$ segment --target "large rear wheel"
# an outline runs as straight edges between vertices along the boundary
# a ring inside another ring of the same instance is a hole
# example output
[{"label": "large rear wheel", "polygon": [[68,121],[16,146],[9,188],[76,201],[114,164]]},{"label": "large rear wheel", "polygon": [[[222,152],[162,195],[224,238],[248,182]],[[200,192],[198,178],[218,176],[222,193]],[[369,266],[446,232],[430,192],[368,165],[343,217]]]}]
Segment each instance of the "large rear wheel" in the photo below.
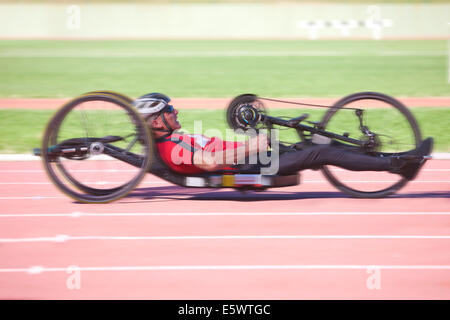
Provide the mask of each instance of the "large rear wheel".
[{"label": "large rear wheel", "polygon": [[[399,101],[389,96],[380,93],[368,92],[363,92],[350,95],[338,101],[323,117],[321,126],[328,131],[345,134],[355,138],[374,142],[371,147],[363,148],[357,151],[374,156],[386,156],[406,152],[415,148],[421,143],[422,137],[419,127],[412,113]],[[323,166],[321,169],[327,180],[337,188],[350,196],[361,198],[378,198],[385,197],[396,192],[409,181],[399,175],[386,172],[351,171],[332,166]],[[358,118],[357,111],[348,108],[358,108],[364,110],[362,116]]]}]

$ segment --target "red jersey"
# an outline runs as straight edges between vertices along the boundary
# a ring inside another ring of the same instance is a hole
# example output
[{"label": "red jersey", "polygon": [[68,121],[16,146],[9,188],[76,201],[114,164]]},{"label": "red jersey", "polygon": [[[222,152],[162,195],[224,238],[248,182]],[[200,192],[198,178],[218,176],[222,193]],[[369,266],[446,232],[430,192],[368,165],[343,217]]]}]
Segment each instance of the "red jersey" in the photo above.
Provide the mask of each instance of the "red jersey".
[{"label": "red jersey", "polygon": [[[196,151],[202,150],[212,152],[222,151],[228,149],[235,149],[238,147],[243,145],[243,143],[231,141],[224,141],[219,138],[215,137],[210,138],[199,134],[184,134],[175,132],[169,135],[161,137],[155,140],[158,151],[161,158],[168,167],[177,172],[183,174],[196,174],[206,172],[193,164],[193,156]],[[233,168],[225,168],[229,170]]]}]

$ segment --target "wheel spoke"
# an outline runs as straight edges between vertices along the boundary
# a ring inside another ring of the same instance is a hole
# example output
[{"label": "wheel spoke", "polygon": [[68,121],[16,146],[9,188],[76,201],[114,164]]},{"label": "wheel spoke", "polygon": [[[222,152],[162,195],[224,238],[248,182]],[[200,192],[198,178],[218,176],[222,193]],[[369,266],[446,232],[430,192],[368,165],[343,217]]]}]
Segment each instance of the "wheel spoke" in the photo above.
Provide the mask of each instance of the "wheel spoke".
[{"label": "wheel spoke", "polygon": [[[43,149],[47,150],[48,146],[57,144],[69,139],[76,138],[83,138],[85,146],[91,149],[86,158],[66,155],[66,159],[60,158],[55,162],[50,161],[49,155],[45,152],[44,156],[47,172],[54,183],[64,192],[77,200],[84,202],[106,202],[118,199],[132,190],[142,179],[149,168],[151,155],[151,143],[148,129],[128,100],[109,94],[94,93],[81,96],[65,105],[52,119],[44,136]],[[117,151],[129,144],[130,148],[134,146],[135,157],[142,159],[141,164],[135,167],[103,153],[104,148],[109,145],[115,145]],[[130,130],[137,132],[142,139],[136,139],[132,145],[124,140],[136,135],[136,133],[130,134]],[[101,139],[109,136],[109,139]],[[78,142],[74,139],[72,143]],[[87,158],[90,160],[81,160]]]},{"label": "wheel spoke", "polygon": [[[375,93],[359,93],[344,98],[337,102],[334,107],[327,112],[322,121],[323,125],[330,131],[343,129],[354,130],[350,133],[356,134],[355,127],[363,133],[363,140],[368,138],[364,131],[364,127],[371,128],[371,132],[376,133],[375,148],[364,151],[369,154],[384,154],[405,152],[415,148],[421,142],[421,133],[416,121],[410,112],[398,101],[386,95]],[[335,186],[342,191],[352,196],[373,198],[386,196],[396,191],[406,184],[406,180],[397,175],[384,172],[359,172],[341,169],[337,170],[331,166],[324,166],[322,170],[326,178]],[[364,119],[362,115],[353,121],[340,112],[344,108],[357,108],[363,105],[368,105],[372,107],[363,111]]]}]

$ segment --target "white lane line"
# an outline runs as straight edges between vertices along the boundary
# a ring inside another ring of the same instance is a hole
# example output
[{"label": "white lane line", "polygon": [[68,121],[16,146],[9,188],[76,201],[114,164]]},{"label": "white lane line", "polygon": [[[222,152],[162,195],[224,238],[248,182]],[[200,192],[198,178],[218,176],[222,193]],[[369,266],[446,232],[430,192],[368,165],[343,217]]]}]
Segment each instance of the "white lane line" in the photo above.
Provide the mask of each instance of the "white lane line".
[{"label": "white lane line", "polygon": [[[50,185],[54,183],[48,182],[0,182],[0,185]],[[391,183],[396,182],[391,180],[342,180],[342,182],[347,183]],[[95,181],[89,182],[82,182],[88,185],[103,185],[107,184],[120,185],[124,182],[110,181]],[[145,181],[140,183],[141,185],[145,184],[146,185],[173,185],[169,182],[163,181]],[[414,180],[414,183],[450,183],[450,180]],[[324,179],[322,180],[304,180],[300,182],[304,183],[330,183]]]},{"label": "white lane line", "polygon": [[[0,170],[0,173],[45,173],[45,171],[41,169],[7,169],[3,170]],[[129,172],[136,172],[136,170],[125,170],[113,169],[109,169],[107,170],[103,170],[100,172],[105,173],[105,172],[112,173],[118,172],[116,173]],[[87,173],[97,173],[98,171],[99,170],[82,169],[78,169],[76,170],[71,170],[71,172],[75,172],[80,173],[82,172]]]},{"label": "white lane line", "polygon": [[[443,171],[447,172],[450,171],[450,169],[442,168],[436,168],[432,169],[424,168],[426,169],[421,169],[421,173],[422,171],[431,172],[439,172]],[[349,170],[341,169],[337,169],[333,168],[332,171],[335,172],[333,171],[345,172],[343,171],[349,172]]]},{"label": "white lane line", "polygon": [[[399,270],[450,270],[450,265],[163,265],[159,266],[111,266],[89,267],[76,267],[76,270],[81,272],[94,271],[175,271],[210,270],[366,270],[370,269]],[[73,271],[75,267],[72,265],[68,267],[55,267],[33,266],[26,268],[0,268],[0,273],[18,273],[39,274],[45,272],[64,272]]]},{"label": "white lane line", "polygon": [[346,216],[348,215],[353,216],[402,215],[422,215],[426,216],[433,215],[450,215],[450,212],[188,212],[184,213],[174,212],[153,212],[155,213],[144,212],[96,213],[73,212],[71,213],[46,213],[16,214],[0,214],[0,218],[24,218],[47,217],[67,217],[71,218],[88,217],[130,217],[135,216],[140,217],[163,216],[163,217],[174,216],[325,216]]},{"label": "white lane line", "polygon": [[[49,185],[54,184],[51,182],[0,182],[0,185]],[[108,184],[121,185],[125,183],[123,182],[111,181],[86,181],[88,182],[83,182],[84,184],[93,185],[103,185]],[[141,184],[154,185],[159,185],[164,184],[171,185],[171,183],[170,182],[162,181],[145,181],[140,183]]]},{"label": "white lane line", "polygon": [[[393,183],[397,181],[389,180],[342,180],[342,182],[347,183]],[[450,183],[450,180],[414,180],[413,183]],[[326,180],[305,180],[302,182],[309,183],[330,183]]]},{"label": "white lane line", "polygon": [[234,235],[212,236],[79,236],[58,235],[51,237],[18,238],[0,238],[0,243],[13,243],[36,242],[64,242],[78,240],[252,240],[259,239],[263,240],[272,239],[296,239],[300,240],[307,239],[387,239],[450,239],[450,235],[441,235],[437,236],[425,235]]},{"label": "white lane line", "polygon": [[56,199],[64,199],[62,198],[68,199],[67,197],[59,196],[34,196],[22,197],[16,196],[12,196],[10,197],[0,197],[0,200],[37,200]]}]

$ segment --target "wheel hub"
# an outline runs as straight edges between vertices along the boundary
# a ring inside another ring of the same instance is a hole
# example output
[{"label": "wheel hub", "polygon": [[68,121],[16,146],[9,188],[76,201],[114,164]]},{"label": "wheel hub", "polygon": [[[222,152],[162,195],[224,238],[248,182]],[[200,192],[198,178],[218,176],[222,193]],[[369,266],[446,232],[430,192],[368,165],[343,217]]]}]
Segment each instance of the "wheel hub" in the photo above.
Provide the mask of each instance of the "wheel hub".
[{"label": "wheel hub", "polygon": [[99,155],[103,153],[104,149],[104,145],[100,142],[95,142],[90,145],[90,154],[93,155]]}]

